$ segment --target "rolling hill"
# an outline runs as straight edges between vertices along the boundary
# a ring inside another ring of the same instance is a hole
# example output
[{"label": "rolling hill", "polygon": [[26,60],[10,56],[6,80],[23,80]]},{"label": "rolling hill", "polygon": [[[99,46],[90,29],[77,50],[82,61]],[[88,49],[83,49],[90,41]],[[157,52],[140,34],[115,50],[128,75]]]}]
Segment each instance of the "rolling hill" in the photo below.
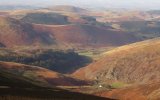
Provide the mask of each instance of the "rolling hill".
[{"label": "rolling hill", "polygon": [[86,84],[87,86],[88,83],[84,81],[78,80],[75,79],[59,73],[40,67],[27,65],[17,63],[9,62],[0,62],[0,70],[3,71],[15,74],[16,76],[20,76],[24,77],[28,79],[33,83],[39,84],[38,83],[40,84],[38,85],[49,86],[54,87],[58,85],[59,86],[69,86],[84,85]]},{"label": "rolling hill", "polygon": [[0,16],[0,43],[5,46],[8,47],[20,46],[33,45],[31,46],[40,45],[44,45],[49,46],[58,45],[66,47],[66,46],[71,47],[99,47],[114,46],[118,46],[131,43],[134,42],[139,41],[139,39],[133,35],[119,30],[114,30],[107,27],[100,27],[92,25],[80,24],[60,25],[43,25],[31,24],[27,23],[14,19]]},{"label": "rolling hill", "polygon": [[67,12],[80,13],[78,14],[83,13],[87,12],[87,10],[82,8],[77,7],[68,5],[59,5],[55,6],[47,8],[48,9],[54,11],[60,11]]},{"label": "rolling hill", "polygon": [[72,46],[85,47],[100,47],[113,46],[117,46],[126,44],[134,42],[139,40],[138,38],[134,37],[134,35],[127,33],[123,31],[109,29],[109,28],[100,27],[92,25],[78,24],[73,24],[69,25],[58,25],[60,26],[54,25],[34,25],[35,29],[36,30],[40,32],[45,32],[50,34],[55,40],[57,44]]},{"label": "rolling hill", "polygon": [[12,19],[13,18],[3,17],[1,15],[0,20],[0,43],[5,46],[8,47],[18,46],[27,45],[45,44],[46,45],[53,44],[54,42],[54,41],[49,35],[45,34],[42,32],[37,32],[34,30],[32,25],[30,24],[24,23],[18,20]]},{"label": "rolling hill", "polygon": [[111,23],[109,22],[113,23],[116,22],[131,21],[143,21],[148,19],[152,17],[153,16],[149,16],[151,15],[147,13],[148,12],[137,10],[138,11],[132,10],[123,10],[125,9],[121,10],[109,10],[109,9],[105,11],[99,11],[91,13],[92,16],[97,16],[97,20],[101,22],[107,22]]},{"label": "rolling hill", "polygon": [[159,18],[160,11],[140,11],[120,9],[107,10],[102,8],[98,10],[94,9],[94,11],[73,6],[63,5],[59,5],[47,8],[43,8],[27,6],[0,6],[0,83],[0,100],[77,100],[112,100],[110,98],[124,100],[160,100],[160,37],[160,25]]},{"label": "rolling hill", "polygon": [[156,81],[160,81],[159,73],[160,65],[159,67],[160,61],[159,62],[160,52],[160,41],[158,37],[157,39],[149,40],[141,42],[128,45],[120,47],[110,51],[104,53],[104,57],[103,57],[99,60],[87,66],[76,71],[73,75],[82,79],[86,79],[97,80],[101,82],[114,81],[118,81],[130,84],[135,83],[143,83]]},{"label": "rolling hill", "polygon": [[159,27],[160,29],[160,23],[157,21],[125,21],[121,22],[118,22],[118,26],[119,24],[121,28],[131,33],[136,34],[134,35],[143,39],[149,39],[159,37],[160,35],[159,30],[160,32]]},{"label": "rolling hill", "polygon": [[[41,78],[41,80],[43,75],[42,73],[49,75],[48,71],[47,70],[38,68],[38,67],[33,66],[29,66],[20,64],[5,62],[0,62],[0,84],[0,99],[3,100],[9,100],[7,99],[16,100],[54,100],[52,99],[61,100],[84,100],[88,99],[95,100],[112,100],[114,99],[110,99],[96,96],[85,94],[84,94],[73,92],[55,87],[50,86],[45,84],[40,84],[44,82],[40,81],[37,81],[38,77]],[[30,69],[30,73],[36,70],[36,71],[38,71],[33,74],[40,75],[37,77],[34,77],[31,81],[31,78],[24,76],[22,76],[24,70],[25,71],[29,71]],[[55,72],[55,75],[52,75],[47,78],[52,77],[53,77],[57,74]],[[39,74],[37,72],[41,70],[41,72]],[[44,71],[43,73],[42,70]],[[22,67],[22,71],[21,69]]]}]

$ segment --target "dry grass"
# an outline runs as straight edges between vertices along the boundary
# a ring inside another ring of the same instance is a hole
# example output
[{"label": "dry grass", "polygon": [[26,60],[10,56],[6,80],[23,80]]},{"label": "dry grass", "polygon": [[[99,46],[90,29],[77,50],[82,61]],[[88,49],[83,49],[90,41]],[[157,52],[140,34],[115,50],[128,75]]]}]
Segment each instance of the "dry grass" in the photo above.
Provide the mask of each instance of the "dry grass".
[{"label": "dry grass", "polygon": [[159,37],[158,39],[152,40],[147,41],[133,44],[125,46],[120,47],[105,53],[105,57],[103,57],[99,60],[98,61],[93,63],[88,66],[77,71],[74,75],[81,78],[92,79],[94,80],[95,79],[103,81],[110,80],[117,80],[128,83],[143,83],[151,81],[159,80],[160,78],[160,71],[159,73],[160,68],[159,63],[160,65],[160,44]]},{"label": "dry grass", "polygon": [[96,94],[99,95],[100,95],[104,97],[108,97],[116,99],[125,100],[159,100],[160,98],[160,92],[159,94],[160,87],[160,83],[158,82],[153,82],[155,83],[150,83],[138,85],[125,88],[119,89],[115,89],[111,91],[102,91]]}]

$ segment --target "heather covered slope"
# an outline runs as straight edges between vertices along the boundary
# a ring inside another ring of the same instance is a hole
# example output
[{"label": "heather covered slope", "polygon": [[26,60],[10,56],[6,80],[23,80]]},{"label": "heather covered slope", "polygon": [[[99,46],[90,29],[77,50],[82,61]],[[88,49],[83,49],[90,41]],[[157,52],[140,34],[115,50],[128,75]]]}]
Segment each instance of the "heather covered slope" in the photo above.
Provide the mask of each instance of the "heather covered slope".
[{"label": "heather covered slope", "polygon": [[55,43],[54,42],[54,40],[48,35],[41,32],[37,32],[34,30],[32,25],[31,24],[27,24],[19,21],[20,20],[11,19],[13,18],[3,17],[1,15],[0,20],[0,43],[4,45],[5,46],[10,47],[17,46],[28,45],[45,44],[47,45]]},{"label": "heather covered slope", "polygon": [[113,50],[109,51],[104,54],[106,56],[95,62],[87,66],[76,71],[73,75],[80,78],[85,79],[100,80],[98,81],[104,82],[109,80],[125,82],[126,83],[145,83],[151,81],[160,81],[160,74],[159,69],[160,71],[160,58],[159,60],[160,54],[160,41],[158,37],[157,39],[149,40],[142,42],[132,44],[120,47]]},{"label": "heather covered slope", "polygon": [[42,67],[32,66],[21,64],[10,62],[0,62],[0,67],[1,71],[3,71],[15,74],[17,76],[21,76],[26,78],[30,80],[31,82],[45,86],[49,86],[53,87],[58,85],[59,86],[68,86],[83,85],[87,85],[88,83],[84,81],[78,80],[75,79],[59,73],[43,68]]},{"label": "heather covered slope", "polygon": [[106,27],[99,27],[92,25],[76,24],[72,24],[70,25],[58,25],[60,26],[54,25],[36,25],[34,26],[37,31],[42,32],[46,32],[53,36],[54,37],[57,44],[60,44],[72,46],[81,46],[88,47],[86,46],[95,47],[100,47],[113,46],[117,46],[127,44],[138,41],[140,40],[133,35],[128,33],[127,33],[123,31],[118,30],[114,30]]}]

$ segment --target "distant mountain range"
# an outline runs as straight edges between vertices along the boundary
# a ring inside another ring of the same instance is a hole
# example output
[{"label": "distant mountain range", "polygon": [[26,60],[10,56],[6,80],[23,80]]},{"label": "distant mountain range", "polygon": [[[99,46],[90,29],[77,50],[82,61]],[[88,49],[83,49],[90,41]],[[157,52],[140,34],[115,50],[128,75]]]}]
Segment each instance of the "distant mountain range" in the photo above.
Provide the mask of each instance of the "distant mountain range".
[{"label": "distant mountain range", "polygon": [[25,9],[36,9],[41,8],[37,6],[23,5],[0,5],[0,10],[12,10]]}]

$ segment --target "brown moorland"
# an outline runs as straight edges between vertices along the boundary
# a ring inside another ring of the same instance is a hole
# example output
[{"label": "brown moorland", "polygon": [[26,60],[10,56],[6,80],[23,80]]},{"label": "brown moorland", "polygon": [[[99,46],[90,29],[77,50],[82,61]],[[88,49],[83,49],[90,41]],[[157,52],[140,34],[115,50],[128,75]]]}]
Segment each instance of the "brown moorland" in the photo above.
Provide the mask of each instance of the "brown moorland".
[{"label": "brown moorland", "polygon": [[120,100],[159,100],[160,98],[160,84],[159,82],[155,83],[157,82],[154,83],[142,84],[141,85],[133,86],[125,88],[120,89],[116,89],[109,91],[104,91],[97,93],[96,94],[96,95],[104,97],[108,97]]},{"label": "brown moorland", "polygon": [[160,42],[159,38],[155,38],[157,39],[153,39],[141,42],[128,45],[116,48],[103,54],[106,56],[97,61],[87,66],[76,71],[73,75],[74,76],[83,79],[100,80],[98,81],[104,82],[109,81],[107,80],[120,81],[126,83],[143,83],[155,81],[159,81],[160,77],[160,71],[159,73],[160,67]]},{"label": "brown moorland", "polygon": [[0,43],[7,47],[19,46],[30,45],[53,45],[57,44],[73,46],[83,46],[88,47],[86,46],[95,47],[100,47],[113,46],[117,46],[127,44],[134,42],[139,41],[139,39],[133,35],[125,32],[123,31],[110,29],[108,28],[100,27],[92,25],[79,24],[63,25],[33,25],[28,23],[22,22],[18,20],[12,18],[4,17],[1,16],[0,19]]},{"label": "brown moorland", "polygon": [[25,23],[21,22],[18,20],[2,16],[0,16],[0,43],[4,45],[5,46],[9,47],[25,45],[29,45],[44,44],[53,44],[54,42],[54,40],[49,36],[48,35],[41,32],[37,32],[34,30],[32,25],[30,24]]},{"label": "brown moorland", "polygon": [[77,24],[73,24],[69,25],[34,25],[35,30],[39,31],[40,32],[44,32],[50,34],[55,40],[58,45],[60,43],[66,45],[88,47],[86,46],[95,47],[100,47],[113,46],[117,46],[127,44],[134,42],[139,41],[134,35],[127,33],[123,31],[110,29],[109,28],[99,27],[93,25]]}]

